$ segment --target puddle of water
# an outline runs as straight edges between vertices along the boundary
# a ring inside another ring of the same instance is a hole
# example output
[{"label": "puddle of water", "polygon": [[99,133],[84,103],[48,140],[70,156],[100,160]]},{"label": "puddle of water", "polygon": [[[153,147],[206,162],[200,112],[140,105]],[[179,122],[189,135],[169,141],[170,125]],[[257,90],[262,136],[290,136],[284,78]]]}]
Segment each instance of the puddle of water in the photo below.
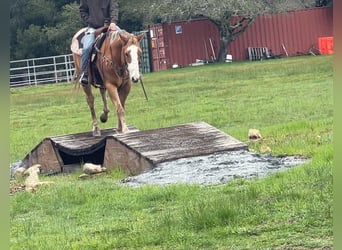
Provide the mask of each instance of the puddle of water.
[{"label": "puddle of water", "polygon": [[271,155],[262,155],[249,152],[245,150],[239,151],[228,151],[210,155],[179,159],[174,161],[157,164],[154,168],[146,171],[136,176],[125,178],[122,182],[134,187],[138,187],[144,185],[192,184],[211,185],[223,184],[228,182],[235,178],[244,178],[263,177],[276,172],[283,171],[292,167],[305,163],[308,159],[298,156],[291,156],[275,157]]}]

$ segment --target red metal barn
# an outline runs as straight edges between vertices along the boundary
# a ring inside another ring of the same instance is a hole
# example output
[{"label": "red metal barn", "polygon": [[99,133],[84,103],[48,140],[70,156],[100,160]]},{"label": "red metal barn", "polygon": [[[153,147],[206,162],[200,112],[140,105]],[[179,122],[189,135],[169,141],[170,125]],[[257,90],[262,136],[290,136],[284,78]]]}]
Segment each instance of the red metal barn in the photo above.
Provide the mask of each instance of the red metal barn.
[{"label": "red metal barn", "polygon": [[[333,8],[322,7],[324,8],[317,8],[294,11],[272,15],[262,15],[258,16],[253,24],[242,34],[233,41],[228,49],[227,53],[232,55],[233,60],[247,60],[247,47],[266,47],[272,50],[275,55],[279,54],[286,55],[285,50],[289,56],[304,54],[308,54],[311,47],[319,48],[319,37],[332,37],[333,33]],[[219,33],[215,25],[207,19],[198,19],[194,20],[151,25],[149,30],[151,38],[151,47],[153,71],[157,71],[170,68],[174,65],[186,66],[193,63],[198,59],[203,60],[212,60],[217,56],[219,43]]]},{"label": "red metal barn", "polygon": [[216,26],[206,19],[198,19],[196,20],[157,24],[150,26],[151,45],[153,66],[153,70],[157,71],[169,68],[176,64],[182,66],[186,66],[196,61],[196,59],[207,60],[211,60],[218,52],[218,41],[219,34]]},{"label": "red metal barn", "polygon": [[266,47],[272,50],[274,54],[281,54],[286,56],[286,51],[289,56],[308,54],[311,46],[319,49],[319,44],[318,43],[319,37],[331,37],[333,34],[333,8],[313,8],[315,9],[310,9],[294,11],[272,15],[262,15],[258,16],[253,24],[231,44],[228,49],[228,53],[233,55],[233,60],[243,60],[247,59],[247,47]]}]

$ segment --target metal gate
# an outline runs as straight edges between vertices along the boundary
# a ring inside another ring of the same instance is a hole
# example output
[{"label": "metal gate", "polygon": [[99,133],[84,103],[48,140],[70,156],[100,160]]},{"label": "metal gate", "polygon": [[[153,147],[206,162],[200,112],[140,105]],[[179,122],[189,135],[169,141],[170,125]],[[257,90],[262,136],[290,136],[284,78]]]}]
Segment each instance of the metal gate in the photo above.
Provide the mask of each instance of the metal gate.
[{"label": "metal gate", "polygon": [[149,32],[147,31],[142,31],[138,32],[132,32],[137,35],[144,33],[145,35],[141,41],[140,40],[140,44],[142,51],[142,59],[141,63],[140,68],[141,73],[148,73],[152,71],[151,66],[150,49],[150,45],[149,40],[150,42]]}]

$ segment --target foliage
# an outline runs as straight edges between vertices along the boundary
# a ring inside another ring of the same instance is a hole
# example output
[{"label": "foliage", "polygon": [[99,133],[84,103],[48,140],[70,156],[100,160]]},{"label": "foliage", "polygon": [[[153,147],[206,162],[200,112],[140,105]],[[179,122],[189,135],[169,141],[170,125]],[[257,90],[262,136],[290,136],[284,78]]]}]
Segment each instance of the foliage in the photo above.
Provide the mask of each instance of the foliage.
[{"label": "foliage", "polygon": [[[134,85],[127,101],[126,121],[140,129],[156,128],[189,122],[203,120],[245,142],[249,128],[258,128],[265,139],[257,142],[248,142],[250,150],[258,151],[261,146],[268,145],[274,155],[287,154],[300,154],[310,156],[312,160],[304,165],[266,178],[249,180],[237,179],[225,185],[211,186],[188,185],[150,186],[139,188],[130,188],[119,182],[125,176],[118,170],[85,181],[77,178],[80,173],[47,177],[42,176],[42,180],[53,180],[55,184],[38,189],[35,193],[20,192],[10,197],[10,249],[242,249],[333,249],[332,217],[333,197],[332,189],[333,141],[332,129],[333,123],[333,73],[331,56],[301,56],[301,57],[267,60],[259,62],[239,62],[191,67],[163,71],[144,75],[144,82],[150,101],[145,101],[140,85]],[[35,87],[11,88],[10,103],[10,152],[12,161],[22,157],[45,137],[91,130],[90,114],[82,90],[78,92],[69,84],[53,84]],[[102,128],[113,127],[116,121],[112,108],[110,119]],[[96,109],[101,112],[100,95],[96,91]]]},{"label": "foliage", "polygon": [[316,0],[315,6],[317,7],[332,6],[333,6],[333,0]]},{"label": "foliage", "polygon": [[55,6],[53,1],[47,0],[31,0],[29,1],[17,0],[10,3],[10,56],[11,59],[22,58],[37,57],[41,56],[43,52],[46,55],[51,55],[51,49],[48,44],[44,44],[46,39],[44,32],[42,32],[44,26],[53,24],[55,20]]},{"label": "foliage", "polygon": [[23,56],[25,58],[41,57],[45,55],[51,55],[54,53],[47,42],[46,34],[44,34],[42,27],[37,25],[32,24],[26,29],[17,31],[17,39],[20,41],[24,41],[17,46],[15,53],[15,55],[19,56]]},{"label": "foliage", "polygon": [[118,25],[126,30],[131,32],[136,31],[140,31],[146,29],[149,23],[145,25],[142,21],[144,18],[145,13],[141,12],[139,13],[132,11],[132,6],[140,6],[139,2],[132,0],[125,0],[123,1],[119,1],[119,20]]},{"label": "foliage", "polygon": [[49,27],[45,27],[44,30],[47,36],[47,41],[50,45],[52,47],[60,54],[66,54],[70,53],[70,47],[71,39],[73,36],[83,25],[82,21],[79,15],[75,15],[75,13],[78,13],[79,5],[75,1],[74,3],[68,4],[63,6],[59,19],[60,21],[55,26]]},{"label": "foliage", "polygon": [[[11,60],[63,54],[70,53],[70,42],[73,35],[84,25],[81,20],[79,13],[79,1],[71,0],[60,0],[56,1],[48,0],[17,0],[10,3],[10,56]],[[133,16],[128,5],[125,1],[120,1],[120,17],[119,26],[124,28],[129,31],[139,31],[143,29],[141,20],[141,16]],[[137,3],[130,3],[135,5]]]},{"label": "foliage", "polygon": [[61,0],[57,1],[45,0],[34,0],[24,1],[19,0],[11,2],[10,13],[10,41],[11,39],[10,56],[10,60],[54,55],[70,53],[70,42],[73,34],[79,30],[83,25],[80,18],[78,9],[79,3],[69,0]]},{"label": "foliage", "polygon": [[[120,0],[119,21],[119,26],[129,31],[139,31],[145,29],[152,23],[164,21],[182,20],[202,16],[207,17],[216,24],[221,34],[221,39],[220,50],[218,60],[223,61],[230,42],[250,26],[257,14],[258,14],[302,8],[305,8],[316,5],[316,1],[312,0],[264,1],[266,0],[250,1],[226,0],[222,1],[210,0],[191,0],[181,1],[167,0],[163,1],[153,0],[138,1],[130,0]],[[73,34],[83,26],[78,10],[79,0],[16,0],[10,2],[10,56],[11,60],[70,53],[69,43]],[[317,6],[321,6],[324,1],[320,1]],[[328,6],[333,1],[327,1]],[[33,39],[37,39],[38,43],[36,44]]]}]

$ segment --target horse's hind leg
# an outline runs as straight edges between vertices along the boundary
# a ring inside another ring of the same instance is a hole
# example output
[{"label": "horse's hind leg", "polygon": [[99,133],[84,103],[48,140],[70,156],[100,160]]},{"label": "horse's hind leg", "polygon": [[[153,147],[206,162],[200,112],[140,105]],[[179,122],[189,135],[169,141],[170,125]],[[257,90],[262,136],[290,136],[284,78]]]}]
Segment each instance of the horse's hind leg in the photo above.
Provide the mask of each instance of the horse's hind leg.
[{"label": "horse's hind leg", "polygon": [[85,85],[82,85],[84,91],[86,95],[86,99],[91,113],[93,128],[92,130],[93,136],[101,136],[101,132],[99,126],[98,128],[98,123],[94,107],[94,97],[91,89],[91,85],[89,84]]},{"label": "horse's hind leg", "polygon": [[100,91],[103,103],[103,112],[100,117],[101,122],[103,123],[107,122],[108,118],[109,109],[108,108],[106,94],[106,89],[104,88],[100,88]]}]

